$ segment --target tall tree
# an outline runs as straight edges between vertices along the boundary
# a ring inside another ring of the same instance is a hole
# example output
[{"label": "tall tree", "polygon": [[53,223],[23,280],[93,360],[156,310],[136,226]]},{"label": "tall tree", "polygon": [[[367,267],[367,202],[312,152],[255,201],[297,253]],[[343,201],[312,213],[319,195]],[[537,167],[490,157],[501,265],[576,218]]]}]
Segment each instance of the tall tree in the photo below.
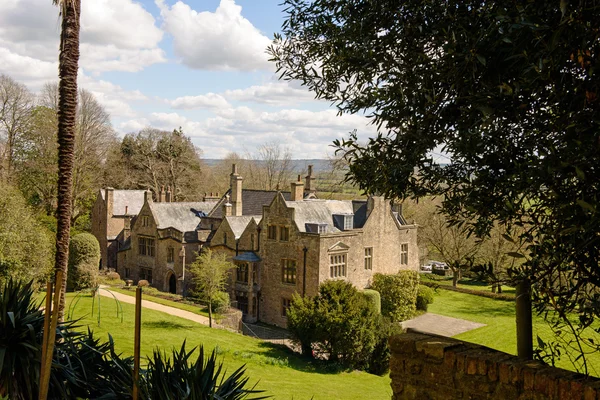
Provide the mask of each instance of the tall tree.
[{"label": "tall tree", "polygon": [[271,190],[282,189],[286,188],[292,178],[293,172],[293,168],[291,160],[292,155],[291,150],[280,143],[275,141],[265,143],[259,147],[256,153],[247,155],[248,180],[250,185],[256,189]]},{"label": "tall tree", "polygon": [[53,0],[53,3],[60,6],[62,16],[60,46],[59,67],[58,147],[58,165],[57,222],[55,271],[64,273],[62,282],[56,282],[56,285],[62,285],[62,289],[59,308],[59,319],[63,319],[65,303],[65,297],[72,208],[72,189],[76,126],[78,92],[77,87],[77,79],[79,55],[79,41],[81,6],[80,0]]},{"label": "tall tree", "polygon": [[203,186],[201,177],[202,167],[199,151],[192,143],[189,137],[185,136],[181,129],[177,129],[171,132],[163,131],[151,128],[147,128],[136,134],[129,134],[124,137],[118,150],[114,147],[109,157],[109,166],[106,172],[106,182],[116,182],[115,186],[126,188],[152,188],[156,194],[164,187],[170,187],[173,194],[172,201],[181,201],[200,197]]},{"label": "tall tree", "polygon": [[[394,197],[443,195],[445,212],[456,222],[467,221],[478,235],[485,235],[496,222],[523,225],[530,256],[520,269],[512,271],[520,282],[533,282],[533,293],[540,312],[545,312],[550,303],[564,321],[571,312],[581,313],[575,328],[576,338],[600,316],[600,308],[585,306],[598,302],[598,290],[588,290],[600,286],[600,201],[598,183],[600,179],[600,81],[595,77],[600,55],[600,3],[590,0],[576,2],[537,0],[498,2],[479,0],[371,2],[316,0],[311,2],[285,0],[287,18],[270,51],[284,79],[299,79],[320,98],[333,102],[342,113],[365,112],[379,129],[378,135],[361,144],[356,135],[335,143],[351,162],[350,177],[366,191]],[[432,153],[441,151],[452,157],[448,165],[436,163]]]},{"label": "tall tree", "polygon": [[14,167],[16,154],[21,141],[28,129],[34,102],[34,98],[30,91],[22,84],[15,81],[7,75],[0,74],[0,132],[3,147],[2,156],[2,162],[0,166],[4,172],[5,177],[11,178]]},{"label": "tall tree", "polygon": [[229,271],[236,267],[229,262],[225,253],[216,253],[207,248],[200,253],[196,259],[190,266],[190,272],[193,276],[192,280],[196,286],[195,291],[207,301],[209,313],[209,326],[212,327],[212,306],[213,300],[218,293],[224,291],[228,276]]}]

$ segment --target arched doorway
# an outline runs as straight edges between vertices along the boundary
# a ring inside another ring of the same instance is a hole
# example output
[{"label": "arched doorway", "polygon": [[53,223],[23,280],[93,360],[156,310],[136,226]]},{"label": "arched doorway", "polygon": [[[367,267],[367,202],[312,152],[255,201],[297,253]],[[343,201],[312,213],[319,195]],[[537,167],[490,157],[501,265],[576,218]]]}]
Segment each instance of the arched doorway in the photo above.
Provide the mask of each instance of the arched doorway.
[{"label": "arched doorway", "polygon": [[176,277],[174,273],[171,273],[169,279],[169,292],[173,294],[176,294],[177,292],[177,281]]}]

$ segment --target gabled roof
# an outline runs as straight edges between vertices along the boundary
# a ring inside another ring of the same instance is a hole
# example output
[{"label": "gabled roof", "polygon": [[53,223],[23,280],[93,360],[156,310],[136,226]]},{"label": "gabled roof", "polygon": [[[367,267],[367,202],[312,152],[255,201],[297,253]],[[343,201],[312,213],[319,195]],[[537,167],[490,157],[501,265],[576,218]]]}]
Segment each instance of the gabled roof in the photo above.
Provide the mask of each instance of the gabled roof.
[{"label": "gabled roof", "polygon": [[258,216],[229,216],[225,217],[225,218],[234,234],[235,239],[239,239],[248,225],[252,220],[259,221],[262,217],[262,215]]},{"label": "gabled roof", "polygon": [[306,224],[327,224],[327,232],[341,232],[334,225],[333,214],[351,215],[354,214],[353,202],[346,200],[328,200],[308,199],[300,201],[286,201],[287,206],[295,209],[295,221],[298,227],[301,232],[306,232]]},{"label": "gabled roof", "polygon": [[261,258],[253,252],[245,252],[237,256],[233,257],[233,260],[237,261],[252,262],[257,262],[261,260]]},{"label": "gabled roof", "polygon": [[[113,215],[137,215],[141,209],[144,203],[144,190],[113,190]],[[105,196],[105,190],[101,188],[100,192],[102,200],[106,201]],[[127,206],[127,213],[124,211]]]},{"label": "gabled roof", "polygon": [[[272,191],[248,189],[242,189],[242,216],[262,216],[262,210],[264,205],[270,205],[278,192],[276,191]],[[226,201],[226,195],[231,195],[231,191],[229,189],[209,214],[208,217],[219,218],[223,218],[222,204]],[[291,200],[291,192],[281,192],[286,200]]]},{"label": "gabled roof", "polygon": [[217,202],[152,202],[150,206],[158,229],[165,229],[171,227],[176,229],[183,233],[195,230],[201,219],[195,211],[201,211],[206,213],[214,207]]}]

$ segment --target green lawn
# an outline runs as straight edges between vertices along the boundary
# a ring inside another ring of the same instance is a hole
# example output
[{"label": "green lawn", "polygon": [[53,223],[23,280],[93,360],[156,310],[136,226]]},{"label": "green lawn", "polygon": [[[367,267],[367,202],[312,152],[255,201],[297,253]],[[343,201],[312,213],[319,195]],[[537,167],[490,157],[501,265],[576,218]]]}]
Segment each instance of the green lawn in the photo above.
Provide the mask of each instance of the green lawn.
[{"label": "green lawn", "polygon": [[[462,288],[473,290],[478,290],[487,292],[491,293],[491,285],[478,281],[467,278],[463,278],[458,282],[457,287]],[[433,282],[440,285],[445,285],[452,286],[452,276],[443,276],[427,273],[421,273],[420,276],[421,280],[424,281]],[[502,294],[511,295],[515,295],[515,288],[510,286],[502,285]]]},{"label": "green lawn", "polygon": [[[251,383],[259,382],[257,388],[266,390],[277,399],[383,399],[391,397],[390,379],[360,372],[327,373],[319,366],[303,359],[284,348],[228,331],[213,329],[157,311],[142,309],[142,355],[149,355],[154,348],[169,349],[174,346],[179,347],[185,339],[190,347],[204,344],[205,348],[211,350],[216,347],[227,369],[232,372],[245,362]],[[95,317],[91,317],[91,297],[81,297],[73,317],[81,319],[81,324],[90,327],[99,338],[107,339],[108,332],[113,336],[117,350],[128,355],[133,354],[134,305],[122,304],[124,315],[124,322],[116,317],[116,306],[114,301],[104,297],[101,301],[102,313],[99,327]]]},{"label": "green lawn", "polygon": [[[201,305],[196,305],[170,300],[144,293],[143,296],[144,300],[152,301],[153,302],[187,311],[200,315],[208,317],[208,311],[206,307]],[[114,287],[107,288],[107,290],[135,297],[135,288],[131,289],[122,288]],[[219,315],[213,312],[213,317],[218,320]]]},{"label": "green lawn", "polygon": [[[436,294],[434,302],[429,305],[429,312],[486,324],[487,326],[480,328],[455,336],[458,339],[482,345],[512,354],[516,354],[516,340],[515,307],[514,303],[462,293],[439,289]],[[540,317],[534,315],[534,342],[537,335],[547,342],[553,338],[552,332],[546,322]],[[596,376],[600,376],[600,353],[595,353],[587,356],[590,364],[590,373]],[[556,365],[562,368],[573,370],[573,366],[568,359],[564,358]],[[592,333],[593,337],[598,337],[596,333]]]}]

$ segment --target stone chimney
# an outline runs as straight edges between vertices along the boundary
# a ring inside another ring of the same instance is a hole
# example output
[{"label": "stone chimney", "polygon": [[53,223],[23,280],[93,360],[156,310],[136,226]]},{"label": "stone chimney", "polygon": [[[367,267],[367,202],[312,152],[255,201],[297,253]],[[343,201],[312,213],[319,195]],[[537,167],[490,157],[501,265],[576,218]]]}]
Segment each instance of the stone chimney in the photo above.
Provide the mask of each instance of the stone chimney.
[{"label": "stone chimney", "polygon": [[[128,215],[126,210],[126,215],[124,220],[123,237],[123,241],[125,241],[130,237],[131,233],[131,221],[132,217]],[[126,209],[127,211],[127,206]]]},{"label": "stone chimney", "polygon": [[301,175],[298,175],[297,182],[292,182],[291,185],[291,201],[299,201],[303,200],[304,188],[304,184],[301,179]]},{"label": "stone chimney", "polygon": [[203,200],[204,202],[211,201],[217,201],[221,198],[220,197],[218,192],[216,193],[211,192],[209,196],[206,192],[204,195]]},{"label": "stone chimney", "polygon": [[149,189],[144,192],[144,202],[147,203],[153,203],[152,193],[150,189]]},{"label": "stone chimney", "polygon": [[226,197],[226,201],[223,205],[223,216],[225,217],[232,216],[232,204],[230,203],[230,199],[228,194]]},{"label": "stone chimney", "polygon": [[232,172],[230,176],[231,201],[232,205],[232,216],[242,216],[242,185],[243,179],[238,173],[236,164],[232,164]]},{"label": "stone chimney", "polygon": [[161,203],[165,201],[165,195],[164,186],[165,185],[161,186],[161,189],[158,195],[158,202],[162,202]]},{"label": "stone chimney", "polygon": [[315,179],[313,176],[313,165],[308,165],[308,173],[306,177],[305,176],[306,184],[304,190],[306,194],[312,193],[316,192],[316,188],[314,183]]},{"label": "stone chimney", "polygon": [[112,187],[108,187],[106,188],[105,189],[105,200],[107,217],[110,218],[113,216],[114,196],[114,190]]},{"label": "stone chimney", "polygon": [[171,188],[172,187],[168,186],[165,198],[165,202],[172,202],[172,195]]}]

